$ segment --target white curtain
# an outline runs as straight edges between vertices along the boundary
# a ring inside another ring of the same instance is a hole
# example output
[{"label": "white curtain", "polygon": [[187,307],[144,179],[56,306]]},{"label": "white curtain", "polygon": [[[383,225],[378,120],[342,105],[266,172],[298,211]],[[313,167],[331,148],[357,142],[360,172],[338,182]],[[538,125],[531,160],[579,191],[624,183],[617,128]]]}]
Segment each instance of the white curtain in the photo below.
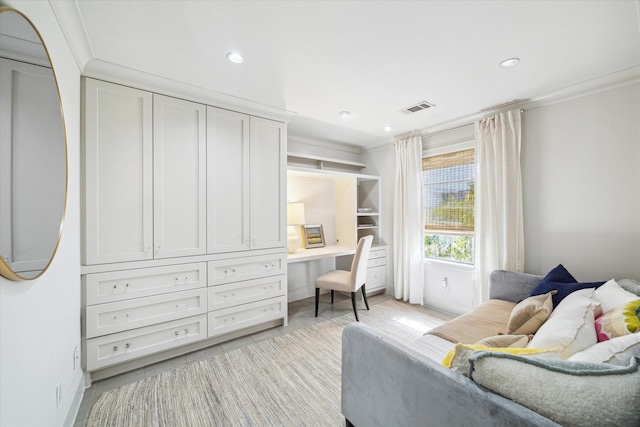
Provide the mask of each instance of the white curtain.
[{"label": "white curtain", "polygon": [[520,163],[521,141],[521,119],[519,110],[513,110],[479,121],[475,123],[476,143],[475,155],[478,167],[476,181],[475,256],[474,287],[474,306],[488,299],[488,277],[492,270],[501,269],[520,272],[524,271],[524,244],[521,171]]},{"label": "white curtain", "polygon": [[396,158],[396,173],[394,199],[394,215],[393,238],[394,268],[395,298],[417,304],[423,304],[424,284],[424,252],[423,245],[424,225],[422,215],[423,210],[422,179],[422,143],[419,135],[398,140],[395,144]]}]

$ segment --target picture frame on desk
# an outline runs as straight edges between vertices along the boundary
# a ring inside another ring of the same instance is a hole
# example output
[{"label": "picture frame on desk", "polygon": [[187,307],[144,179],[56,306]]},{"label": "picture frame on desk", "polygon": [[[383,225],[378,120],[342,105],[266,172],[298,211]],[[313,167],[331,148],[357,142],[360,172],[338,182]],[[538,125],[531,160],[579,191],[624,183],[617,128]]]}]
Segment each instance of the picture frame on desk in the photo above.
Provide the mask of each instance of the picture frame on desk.
[{"label": "picture frame on desk", "polygon": [[302,225],[303,233],[303,239],[305,248],[317,248],[324,247],[325,243],[322,225]]}]

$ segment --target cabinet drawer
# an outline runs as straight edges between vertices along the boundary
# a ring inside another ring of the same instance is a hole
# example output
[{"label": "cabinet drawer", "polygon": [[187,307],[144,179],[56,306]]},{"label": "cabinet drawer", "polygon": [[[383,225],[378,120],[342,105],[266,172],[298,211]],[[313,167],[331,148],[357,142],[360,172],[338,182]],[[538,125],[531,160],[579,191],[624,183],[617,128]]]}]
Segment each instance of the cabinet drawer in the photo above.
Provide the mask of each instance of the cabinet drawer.
[{"label": "cabinet drawer", "polygon": [[209,286],[260,278],[266,276],[271,276],[285,274],[286,270],[286,254],[281,254],[267,255],[210,261],[209,264],[209,277],[208,282]]},{"label": "cabinet drawer", "polygon": [[372,248],[370,251],[369,255],[369,259],[376,258],[386,258],[386,254],[387,252],[386,248],[380,248],[376,249]]},{"label": "cabinet drawer", "polygon": [[367,292],[385,286],[386,276],[386,266],[382,265],[377,267],[368,268],[366,275],[366,286]]},{"label": "cabinet drawer", "polygon": [[214,311],[208,313],[208,331],[209,337],[220,335],[269,321],[287,317],[287,299],[285,295],[279,297]]},{"label": "cabinet drawer", "polygon": [[206,313],[207,307],[206,288],[188,291],[176,292],[167,294],[117,302],[88,306],[86,308],[86,330],[87,338],[91,338],[112,333],[119,332],[136,328]]},{"label": "cabinet drawer", "polygon": [[142,297],[205,287],[206,281],[206,263],[194,263],[188,264],[109,272],[84,275],[84,282],[86,289],[86,304],[90,305]]},{"label": "cabinet drawer", "polygon": [[87,340],[87,354],[86,358],[87,370],[91,371],[144,356],[201,340],[206,338],[206,314],[198,316],[160,324]]},{"label": "cabinet drawer", "polygon": [[374,268],[374,267],[386,265],[386,258],[370,258],[367,263],[367,268]]},{"label": "cabinet drawer", "polygon": [[209,311],[230,307],[279,296],[286,294],[286,276],[282,275],[228,284],[218,285],[208,288],[208,307]]}]

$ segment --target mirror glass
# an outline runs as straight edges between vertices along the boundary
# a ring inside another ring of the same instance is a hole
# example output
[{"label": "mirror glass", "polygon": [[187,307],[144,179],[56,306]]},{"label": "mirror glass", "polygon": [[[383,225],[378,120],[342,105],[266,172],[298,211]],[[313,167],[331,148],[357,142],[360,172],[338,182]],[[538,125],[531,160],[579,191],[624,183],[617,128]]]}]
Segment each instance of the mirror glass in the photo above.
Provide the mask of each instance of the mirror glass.
[{"label": "mirror glass", "polygon": [[38,32],[26,17],[14,9],[1,6],[0,11],[0,274],[11,280],[30,280],[42,275],[52,260],[57,248],[62,228],[66,201],[67,179],[67,157],[63,118],[57,83],[47,50]]}]

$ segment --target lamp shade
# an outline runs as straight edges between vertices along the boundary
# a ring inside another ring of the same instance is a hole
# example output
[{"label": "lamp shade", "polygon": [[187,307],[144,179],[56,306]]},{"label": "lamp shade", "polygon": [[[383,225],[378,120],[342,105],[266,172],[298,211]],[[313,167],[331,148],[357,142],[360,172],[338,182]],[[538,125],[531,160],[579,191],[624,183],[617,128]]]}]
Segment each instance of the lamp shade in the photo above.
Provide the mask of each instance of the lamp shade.
[{"label": "lamp shade", "polygon": [[305,220],[304,203],[300,202],[293,203],[287,203],[287,225],[301,225],[305,224]]}]

